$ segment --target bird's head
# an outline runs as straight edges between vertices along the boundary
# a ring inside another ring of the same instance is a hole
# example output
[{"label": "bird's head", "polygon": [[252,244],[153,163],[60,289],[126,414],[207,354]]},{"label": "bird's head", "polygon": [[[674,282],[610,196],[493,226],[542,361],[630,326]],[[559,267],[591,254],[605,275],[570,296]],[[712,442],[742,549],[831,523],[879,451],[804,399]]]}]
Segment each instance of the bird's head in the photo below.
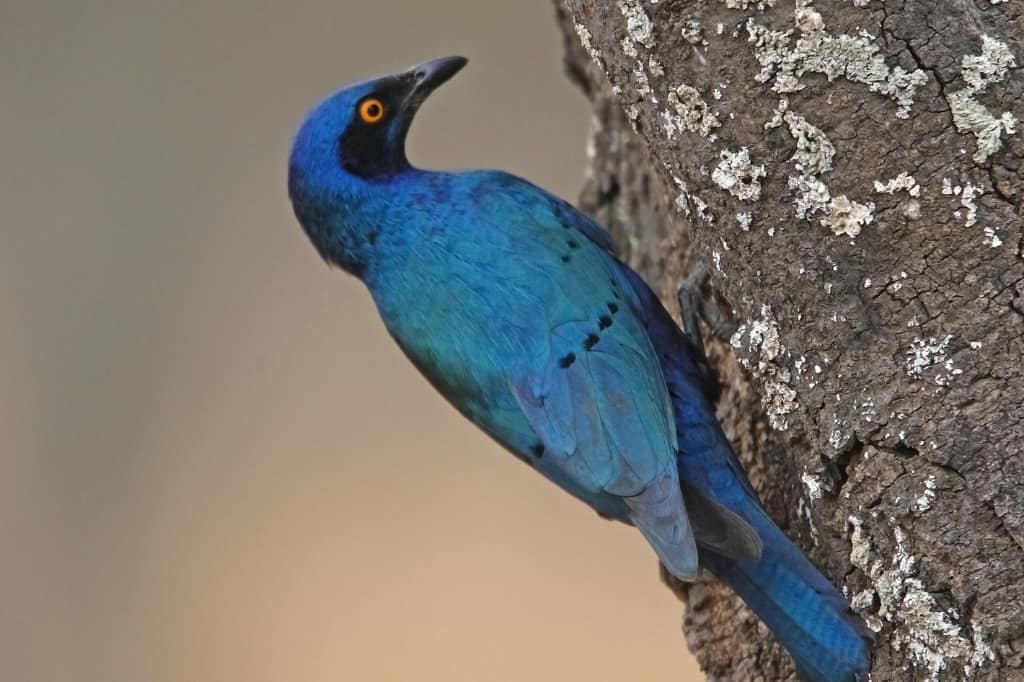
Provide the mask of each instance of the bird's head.
[{"label": "bird's head", "polygon": [[297,217],[322,255],[351,271],[359,270],[358,254],[348,252],[359,249],[360,227],[356,222],[359,199],[381,184],[410,169],[405,152],[405,139],[415,113],[430,93],[460,70],[468,61],[461,57],[447,57],[426,62],[401,73],[351,85],[326,98],[310,112],[301,126],[292,148],[289,166],[289,192]]}]

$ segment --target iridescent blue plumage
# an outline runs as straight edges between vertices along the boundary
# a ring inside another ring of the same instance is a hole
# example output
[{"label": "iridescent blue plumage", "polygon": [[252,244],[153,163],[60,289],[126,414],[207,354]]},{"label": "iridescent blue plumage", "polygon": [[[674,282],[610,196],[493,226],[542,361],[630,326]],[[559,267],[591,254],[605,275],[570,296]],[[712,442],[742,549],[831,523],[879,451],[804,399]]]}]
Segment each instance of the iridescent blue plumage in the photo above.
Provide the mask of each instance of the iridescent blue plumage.
[{"label": "iridescent blue plumage", "polygon": [[700,358],[640,278],[615,258],[610,240],[598,226],[564,202],[525,181],[495,170],[446,173],[414,169],[404,157],[404,139],[416,109],[429,92],[463,66],[464,59],[434,61],[403,74],[354,85],[327,99],[310,114],[297,137],[290,162],[289,188],[298,219],[323,257],[361,278],[370,290],[385,325],[410,359],[454,406],[512,452],[603,515],[637,526],[670,572],[684,580],[695,578],[700,564],[716,573],[744,598],[792,652],[802,673],[814,681],[862,680],[869,663],[861,627],[844,600],[765,515],[719,427],[702,382]]}]

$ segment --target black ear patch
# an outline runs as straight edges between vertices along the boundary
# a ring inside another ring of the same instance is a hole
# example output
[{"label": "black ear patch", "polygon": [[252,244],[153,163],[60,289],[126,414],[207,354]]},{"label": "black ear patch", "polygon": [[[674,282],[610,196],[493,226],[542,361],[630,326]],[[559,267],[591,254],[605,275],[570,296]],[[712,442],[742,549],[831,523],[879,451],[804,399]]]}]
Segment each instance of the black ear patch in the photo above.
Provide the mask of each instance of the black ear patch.
[{"label": "black ear patch", "polygon": [[354,175],[366,178],[375,177],[387,174],[395,165],[388,148],[387,131],[388,127],[385,121],[372,125],[356,120],[348,127],[339,140],[339,159],[343,168]]},{"label": "black ear patch", "polygon": [[[341,166],[349,173],[364,178],[372,178],[390,175],[409,166],[404,151],[404,142],[399,135],[392,134],[394,125],[402,123],[398,119],[407,87],[404,82],[397,78],[382,82],[377,89],[355,104],[351,122],[341,134],[338,141],[338,159]],[[385,109],[383,117],[375,123],[364,122],[359,114],[359,107],[369,97],[380,99]]]}]

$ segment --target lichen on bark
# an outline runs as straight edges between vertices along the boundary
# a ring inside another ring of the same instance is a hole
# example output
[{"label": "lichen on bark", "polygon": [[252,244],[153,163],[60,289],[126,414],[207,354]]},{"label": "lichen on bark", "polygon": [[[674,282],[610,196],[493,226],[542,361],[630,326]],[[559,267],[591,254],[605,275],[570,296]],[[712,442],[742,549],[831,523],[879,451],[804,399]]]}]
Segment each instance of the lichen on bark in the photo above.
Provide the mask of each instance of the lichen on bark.
[{"label": "lichen on bark", "polygon": [[[734,312],[740,330],[731,346],[709,338],[710,355],[725,384],[719,415],[769,512],[841,589],[878,633],[873,680],[1024,680],[1024,137],[1016,123],[1024,114],[1024,4],[965,0],[783,0],[760,2],[657,0],[565,0],[559,5],[569,72],[594,104],[594,124],[582,206],[611,229],[626,257],[673,307],[675,286],[692,263],[704,262],[716,292]],[[672,586],[687,600],[686,639],[711,680],[785,680],[792,672],[786,656],[738,599],[715,582]]]}]

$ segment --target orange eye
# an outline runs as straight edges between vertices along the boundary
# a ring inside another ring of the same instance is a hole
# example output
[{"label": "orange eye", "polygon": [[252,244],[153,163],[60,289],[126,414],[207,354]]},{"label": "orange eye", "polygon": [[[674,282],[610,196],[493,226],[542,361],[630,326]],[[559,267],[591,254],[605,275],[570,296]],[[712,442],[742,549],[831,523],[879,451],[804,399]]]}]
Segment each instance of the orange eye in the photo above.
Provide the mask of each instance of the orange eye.
[{"label": "orange eye", "polygon": [[359,112],[362,121],[372,124],[379,122],[384,117],[384,104],[378,99],[374,98],[370,98],[360,103]]}]

